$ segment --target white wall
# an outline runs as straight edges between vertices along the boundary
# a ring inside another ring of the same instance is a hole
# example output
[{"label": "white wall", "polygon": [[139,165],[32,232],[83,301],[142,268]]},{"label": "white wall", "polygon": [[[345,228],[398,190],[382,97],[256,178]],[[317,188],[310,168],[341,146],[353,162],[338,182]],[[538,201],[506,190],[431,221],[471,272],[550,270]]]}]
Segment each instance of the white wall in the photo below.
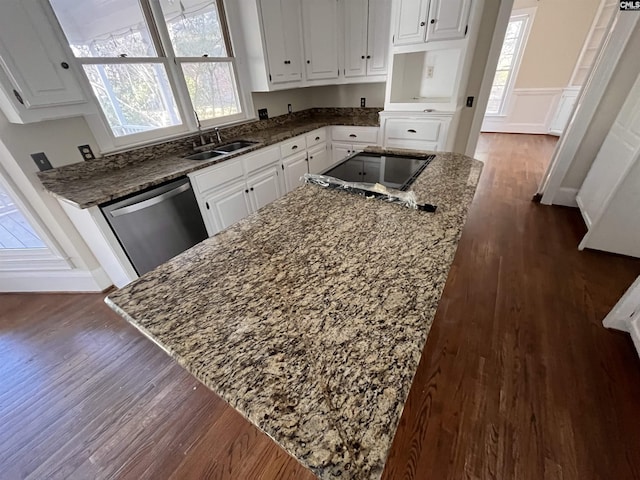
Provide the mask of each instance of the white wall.
[{"label": "white wall", "polygon": [[300,88],[270,92],[253,92],[252,95],[256,116],[258,109],[267,108],[270,117],[287,114],[287,104],[291,103],[293,112],[315,107],[360,107],[360,97],[366,97],[366,107],[384,107],[385,83],[367,83],[365,84],[355,84],[335,85]]},{"label": "white wall", "polygon": [[549,132],[565,88],[569,85],[571,76],[599,6],[601,0],[515,0],[514,10],[536,7],[534,18],[519,68],[516,76],[512,93],[507,99],[507,108],[504,116],[487,116],[481,130],[494,132],[545,134]]},{"label": "white wall", "polygon": [[[75,269],[88,272],[99,269],[99,264],[56,200],[44,190],[36,174],[38,170],[29,154],[44,151],[54,168],[82,160],[76,145],[88,144],[97,149],[95,140],[83,118],[78,118],[50,121],[27,125],[10,124],[0,111],[0,141],[4,147],[0,151],[0,164],[17,190],[29,207],[32,214],[41,220],[41,225],[50,236]],[[77,271],[72,274],[77,278]]]}]

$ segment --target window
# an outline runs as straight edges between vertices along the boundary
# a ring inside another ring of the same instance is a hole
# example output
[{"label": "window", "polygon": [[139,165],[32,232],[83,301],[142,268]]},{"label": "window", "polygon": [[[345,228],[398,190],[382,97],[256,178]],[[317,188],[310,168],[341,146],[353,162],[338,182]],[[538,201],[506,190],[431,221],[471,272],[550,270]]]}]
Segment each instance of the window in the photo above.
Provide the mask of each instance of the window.
[{"label": "window", "polygon": [[201,122],[204,126],[225,123],[243,118],[234,59],[221,0],[82,0],[49,0],[72,51],[82,66],[116,145],[123,145],[192,130]]},{"label": "window", "polygon": [[23,249],[40,249],[47,247],[20,210],[5,187],[0,183],[0,249],[8,250]]},{"label": "window", "polygon": [[512,15],[509,22],[499,59],[497,68],[491,90],[486,115],[503,115],[506,109],[506,105],[508,97],[513,85],[522,54],[523,54],[526,36],[528,32],[529,13]]}]

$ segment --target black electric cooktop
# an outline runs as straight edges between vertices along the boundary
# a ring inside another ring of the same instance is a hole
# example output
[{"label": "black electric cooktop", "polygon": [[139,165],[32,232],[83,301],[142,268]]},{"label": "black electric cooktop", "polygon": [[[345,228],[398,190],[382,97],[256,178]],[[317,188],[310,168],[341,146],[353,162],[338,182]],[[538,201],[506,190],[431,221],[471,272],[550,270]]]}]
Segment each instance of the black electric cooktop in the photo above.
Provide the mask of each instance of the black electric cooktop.
[{"label": "black electric cooktop", "polygon": [[431,154],[425,158],[421,158],[371,153],[356,153],[322,174],[350,182],[379,183],[388,187],[405,191],[436,156]]}]

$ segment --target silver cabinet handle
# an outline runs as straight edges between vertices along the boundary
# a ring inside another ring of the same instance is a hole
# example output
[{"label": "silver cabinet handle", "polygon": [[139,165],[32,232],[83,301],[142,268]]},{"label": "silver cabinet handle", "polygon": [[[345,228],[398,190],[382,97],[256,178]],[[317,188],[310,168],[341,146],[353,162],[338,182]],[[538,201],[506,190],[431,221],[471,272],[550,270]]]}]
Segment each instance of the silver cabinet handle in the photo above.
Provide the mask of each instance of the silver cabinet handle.
[{"label": "silver cabinet handle", "polygon": [[169,198],[173,197],[190,189],[191,187],[189,182],[174,189],[157,196],[148,199],[135,204],[124,207],[111,211],[110,213],[112,217],[116,217],[135,212],[155,205]]}]

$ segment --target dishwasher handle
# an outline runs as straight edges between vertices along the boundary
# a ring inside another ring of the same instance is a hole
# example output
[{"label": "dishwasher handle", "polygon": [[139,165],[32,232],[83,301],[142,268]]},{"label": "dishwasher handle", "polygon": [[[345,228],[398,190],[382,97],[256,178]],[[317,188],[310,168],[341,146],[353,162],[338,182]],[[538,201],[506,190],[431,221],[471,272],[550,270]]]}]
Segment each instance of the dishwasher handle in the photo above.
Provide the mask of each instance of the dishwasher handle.
[{"label": "dishwasher handle", "polygon": [[135,212],[153,206],[190,189],[191,187],[190,183],[185,183],[185,184],[159,195],[140,202],[117,209],[110,212],[111,217],[117,217]]}]

